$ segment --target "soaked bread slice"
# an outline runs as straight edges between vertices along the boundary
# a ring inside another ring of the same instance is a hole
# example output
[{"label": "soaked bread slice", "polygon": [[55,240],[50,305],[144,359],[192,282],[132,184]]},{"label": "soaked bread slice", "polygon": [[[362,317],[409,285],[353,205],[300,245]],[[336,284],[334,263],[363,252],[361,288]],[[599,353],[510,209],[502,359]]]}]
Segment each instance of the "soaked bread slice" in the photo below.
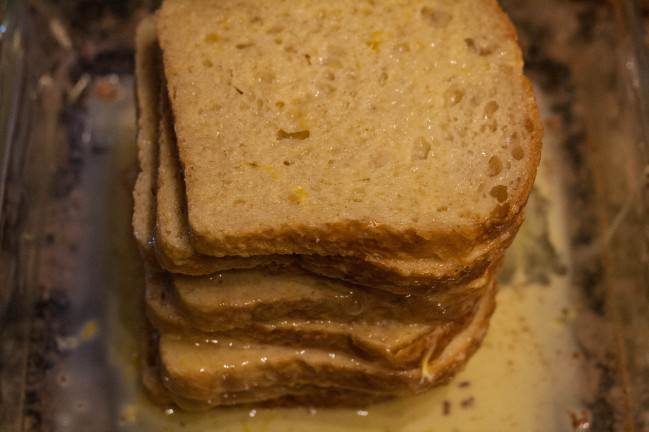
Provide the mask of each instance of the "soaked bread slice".
[{"label": "soaked bread slice", "polygon": [[324,388],[313,386],[295,386],[289,387],[277,385],[270,388],[256,388],[252,390],[216,394],[214,398],[207,400],[200,400],[183,397],[169,391],[163,384],[158,364],[157,357],[153,362],[143,365],[143,386],[153,400],[162,405],[176,405],[185,411],[194,412],[205,411],[215,407],[249,405],[269,407],[295,406],[299,405],[317,407],[334,407],[338,406],[353,407],[361,407],[388,399],[391,395],[365,392],[351,389]]},{"label": "soaked bread slice", "polygon": [[491,241],[513,225],[529,195],[540,156],[541,128],[530,85],[522,71],[523,63],[513,27],[494,0],[420,1],[398,3],[385,0],[364,4],[339,0],[321,2],[276,0],[267,2],[244,1],[166,0],[158,14],[157,25],[187,193],[188,220],[194,247],[201,253],[214,256],[288,254],[375,256],[409,258],[464,256],[478,244]]},{"label": "soaked bread slice", "polygon": [[160,51],[153,17],[148,17],[143,20],[137,28],[136,37],[136,59],[135,72],[136,82],[135,89],[137,112],[137,140],[139,173],[136,180],[133,192],[134,204],[132,219],[133,230],[136,241],[144,258],[150,261],[154,261],[154,251],[151,241],[151,236],[155,221],[155,216],[152,210],[155,200],[155,187],[156,183],[155,174],[158,163],[158,110],[154,109],[159,105],[160,82],[159,77]]},{"label": "soaked bread slice", "polygon": [[466,285],[424,296],[399,296],[305,273],[295,269],[287,271],[273,272],[258,270],[224,272],[213,277],[193,277],[173,275],[172,282],[177,303],[182,312],[190,312],[196,320],[203,319],[215,328],[225,329],[235,327],[243,322],[265,322],[283,319],[326,320],[335,320],[351,322],[373,322],[386,319],[408,322],[428,323],[432,321],[460,320],[472,312],[493,277],[493,269]]},{"label": "soaked bread slice", "polygon": [[217,406],[228,406],[250,404],[257,406],[273,407],[302,405],[307,406],[327,407],[342,406],[348,407],[363,406],[389,399],[392,395],[384,393],[368,392],[358,389],[323,388],[309,385],[288,386],[280,385],[275,385],[269,388],[254,388],[250,390],[220,393],[207,400],[202,400],[184,397],[168,390],[164,385],[160,370],[160,359],[158,353],[158,333],[153,329],[142,350],[143,354],[141,358],[141,381],[144,389],[151,399],[160,405],[167,406],[175,405],[186,411],[195,412],[205,411]]},{"label": "soaked bread slice", "polygon": [[185,411],[194,412],[204,411],[217,406],[226,406],[252,404],[256,406],[275,407],[302,405],[307,406],[328,407],[343,406],[347,407],[364,406],[390,398],[390,394],[365,392],[361,390],[328,388],[322,388],[314,386],[289,386],[277,385],[267,389],[257,388],[236,392],[220,393],[216,397],[206,401],[187,398],[175,394],[167,389],[163,384],[160,372],[158,349],[158,332],[152,331],[151,335],[145,343],[141,365],[143,386],[149,397],[159,405],[168,406],[176,405]]},{"label": "soaked bread slice", "polygon": [[151,274],[147,277],[146,294],[146,305],[147,315],[154,327],[163,333],[170,333],[190,336],[200,341],[214,341],[224,337],[250,343],[265,343],[305,348],[314,348],[344,352],[381,363],[391,367],[409,367],[416,366],[426,352],[433,352],[443,349],[451,338],[456,334],[468,323],[470,316],[456,320],[431,320],[427,323],[406,323],[395,320],[383,320],[370,323],[360,322],[289,319],[284,318],[268,321],[249,320],[237,322],[235,327],[224,331],[219,319],[211,320],[194,311],[180,309],[168,284],[168,280],[161,274]]},{"label": "soaked bread slice", "polygon": [[286,266],[292,263],[318,274],[341,279],[354,283],[402,294],[420,294],[468,283],[484,272],[489,264],[500,259],[513,239],[523,219],[521,214],[510,228],[504,231],[495,239],[485,244],[476,245],[466,256],[448,258],[398,259],[369,257],[361,258],[338,256],[305,255],[301,256],[272,255],[249,257],[212,257],[198,253],[192,246],[187,222],[184,185],[178,159],[171,117],[167,107],[166,95],[162,94],[161,98],[158,178],[157,189],[157,219],[156,248],[161,266],[171,272],[192,275],[208,275],[232,269],[248,269],[267,265]]},{"label": "soaked bread slice", "polygon": [[[360,391],[378,395],[382,397],[414,394],[447,381],[465,364],[483,340],[494,305],[494,289],[484,296],[477,312],[467,327],[453,338],[447,346],[437,354],[424,356],[420,368],[393,369],[346,354],[313,349],[302,349],[270,344],[255,344],[223,339],[216,343],[202,343],[190,337],[166,334],[161,335],[158,348],[161,373],[164,385],[173,395],[195,401],[206,402],[211,405],[220,405],[224,395],[251,390],[251,396],[257,394],[258,389],[279,388],[286,387],[288,392],[290,388],[308,385],[323,388]],[[257,401],[263,401],[262,395]]]}]

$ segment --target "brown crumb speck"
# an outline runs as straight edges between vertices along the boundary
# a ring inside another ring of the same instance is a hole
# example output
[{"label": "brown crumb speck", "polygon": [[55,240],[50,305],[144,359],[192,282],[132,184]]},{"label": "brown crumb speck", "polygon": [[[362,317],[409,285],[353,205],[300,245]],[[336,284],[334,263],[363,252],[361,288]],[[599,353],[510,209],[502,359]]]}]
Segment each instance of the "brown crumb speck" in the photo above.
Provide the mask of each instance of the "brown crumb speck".
[{"label": "brown crumb speck", "polygon": [[205,42],[210,43],[214,43],[218,42],[221,38],[220,37],[217,33],[211,33],[205,36]]},{"label": "brown crumb speck", "polygon": [[463,381],[458,384],[459,389],[460,388],[466,388],[470,386],[470,381]]},{"label": "brown crumb speck", "polygon": [[450,414],[451,410],[451,402],[447,400],[444,400],[443,402],[442,409],[442,413],[444,416],[448,416]]},{"label": "brown crumb speck", "polygon": [[293,132],[287,132],[283,129],[279,129],[277,133],[277,139],[281,140],[286,139],[292,139],[303,140],[307,139],[310,135],[310,131],[309,130],[305,130]]},{"label": "brown crumb speck", "polygon": [[468,408],[473,406],[475,402],[475,401],[474,397],[470,397],[466,399],[465,399],[460,402],[461,407],[464,408]]}]

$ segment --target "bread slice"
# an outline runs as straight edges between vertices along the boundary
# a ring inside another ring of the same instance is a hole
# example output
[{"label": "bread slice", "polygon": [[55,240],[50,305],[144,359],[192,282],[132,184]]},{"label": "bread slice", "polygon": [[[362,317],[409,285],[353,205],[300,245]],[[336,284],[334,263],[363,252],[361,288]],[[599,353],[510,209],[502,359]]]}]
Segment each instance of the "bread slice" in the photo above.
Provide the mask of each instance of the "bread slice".
[{"label": "bread slice", "polygon": [[406,2],[378,1],[363,5],[341,0],[323,2],[275,0],[266,2],[243,1],[166,0],[157,15],[157,25],[187,191],[188,219],[194,246],[203,254],[215,256],[283,254],[304,254],[400,257],[398,258],[464,256],[477,245],[494,239],[513,224],[527,200],[539,162],[542,130],[530,85],[522,71],[523,62],[513,26],[494,0],[421,1]]},{"label": "bread slice", "polygon": [[314,386],[295,386],[288,388],[284,386],[275,386],[265,389],[256,388],[248,391],[222,393],[207,401],[191,399],[176,395],[165,388],[162,381],[157,364],[145,365],[144,374],[147,378],[143,382],[146,391],[153,400],[162,405],[169,405],[174,404],[187,412],[200,412],[215,407],[252,404],[256,407],[271,407],[294,406],[298,405],[316,407],[333,407],[337,406],[352,407],[360,407],[388,399],[390,395],[372,393],[349,389],[321,388]]},{"label": "bread slice", "polygon": [[383,395],[404,395],[417,393],[445,382],[465,364],[483,340],[494,305],[494,289],[484,296],[478,311],[469,325],[459,334],[436,356],[424,356],[421,367],[399,370],[390,369],[375,363],[344,354],[310,349],[304,350],[277,345],[240,343],[235,340],[220,339],[218,343],[198,343],[194,340],[175,335],[162,334],[159,342],[160,364],[164,385],[173,395],[196,401],[219,401],[226,394],[252,390],[253,396],[258,389],[306,386],[361,391]]},{"label": "bread slice", "polygon": [[186,215],[186,201],[183,181],[178,160],[174,134],[166,94],[161,94],[161,103],[157,195],[157,225],[156,244],[160,263],[167,271],[192,275],[208,275],[232,269],[247,269],[267,265],[289,265],[293,263],[315,273],[401,294],[420,294],[468,283],[483,273],[490,263],[498,260],[512,241],[523,219],[522,213],[509,229],[505,230],[495,239],[485,244],[477,245],[467,256],[457,257],[413,259],[402,259],[367,257],[363,258],[336,256],[305,255],[301,256],[273,255],[249,257],[212,257],[196,252],[191,243]]},{"label": "bread slice", "polygon": [[493,277],[494,270],[490,269],[482,276],[466,285],[424,296],[398,296],[376,290],[368,289],[331,279],[321,278],[294,270],[275,272],[249,270],[224,272],[213,277],[191,277],[174,275],[172,279],[176,301],[181,310],[192,314],[196,320],[203,319],[206,325],[210,325],[217,329],[233,328],[243,322],[265,322],[283,319],[328,320],[363,322],[374,322],[386,319],[408,322],[428,323],[436,321],[456,320],[471,314]]},{"label": "bread slice", "polygon": [[170,405],[175,404],[185,411],[194,412],[204,411],[216,406],[226,406],[248,404],[262,405],[266,407],[291,406],[299,405],[325,407],[342,406],[348,407],[359,406],[364,406],[387,399],[390,395],[365,392],[361,390],[322,388],[311,386],[295,386],[288,388],[284,386],[276,386],[266,389],[256,388],[252,391],[232,392],[219,394],[217,398],[206,401],[195,400],[182,397],[170,392],[163,384],[160,372],[158,352],[158,334],[153,331],[143,350],[145,354],[142,360],[142,384],[149,397],[159,405]]},{"label": "bread slice", "polygon": [[393,320],[385,320],[372,323],[337,321],[314,321],[294,319],[279,319],[271,322],[250,320],[238,322],[236,327],[223,331],[218,319],[211,321],[201,317],[197,319],[194,311],[188,310],[183,313],[177,305],[164,277],[154,274],[147,278],[146,295],[146,305],[147,315],[154,326],[162,333],[173,333],[196,338],[200,340],[218,340],[224,337],[234,339],[240,342],[273,344],[305,348],[314,348],[344,352],[381,363],[394,368],[417,365],[425,353],[443,349],[451,338],[456,334],[468,323],[470,316],[452,321],[432,321],[428,323],[405,323]]},{"label": "bread slice", "polygon": [[155,216],[151,210],[154,205],[155,183],[155,168],[158,164],[158,112],[154,107],[159,106],[159,88],[160,51],[157,40],[154,17],[147,17],[137,26],[136,37],[135,93],[137,102],[137,138],[139,173],[136,179],[133,193],[134,205],[132,220],[134,235],[139,248],[144,258],[153,261],[155,256],[151,240]]}]

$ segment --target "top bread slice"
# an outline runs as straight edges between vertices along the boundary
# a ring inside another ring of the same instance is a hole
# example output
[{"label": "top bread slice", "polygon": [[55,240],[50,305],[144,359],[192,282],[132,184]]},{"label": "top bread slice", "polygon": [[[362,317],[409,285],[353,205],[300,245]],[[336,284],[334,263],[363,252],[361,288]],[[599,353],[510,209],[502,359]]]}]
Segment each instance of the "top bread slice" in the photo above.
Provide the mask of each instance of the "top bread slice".
[{"label": "top bread slice", "polygon": [[[138,75],[138,94],[146,94],[148,98],[138,97],[138,138],[147,137],[138,141],[138,154],[141,172],[138,177],[138,183],[150,185],[141,189],[136,188],[134,194],[134,231],[140,247],[147,250],[154,244],[159,259],[166,255],[160,251],[174,251],[173,258],[186,257],[190,263],[195,255],[186,233],[186,220],[182,215],[183,211],[184,193],[170,132],[171,121],[164,121],[165,113],[164,105],[158,110],[158,104],[165,104],[163,77],[155,73],[153,67],[157,58],[155,33],[150,20],[144,20],[138,30],[138,35],[147,35],[139,38],[137,55],[138,71],[148,71]],[[427,258],[418,264],[415,260],[411,260],[415,269],[410,271],[408,263],[399,263],[394,260],[384,259],[371,264],[355,263],[351,258],[337,257],[301,257],[298,261],[305,267],[320,265],[316,272],[326,275],[338,271],[341,277],[357,281],[363,278],[370,278],[366,284],[372,287],[383,287],[387,290],[401,294],[420,294],[428,296],[444,307],[447,313],[452,316],[450,299],[454,296],[458,303],[467,296],[459,294],[476,282],[487,271],[485,265],[473,266],[471,275],[464,274],[459,278],[450,273],[447,283],[437,283],[434,287],[459,288],[431,291],[426,288],[411,290],[409,284],[422,283],[437,275],[443,263],[436,264]],[[206,264],[201,269],[210,269],[212,273],[233,269],[255,268],[271,262],[276,264],[289,261],[286,256],[253,257],[249,258],[235,257],[217,258],[199,255],[195,262]],[[402,280],[400,286],[392,286],[388,282],[394,279]],[[495,270],[494,260],[484,260],[492,266],[489,275]],[[421,298],[418,302],[424,307],[431,301]],[[151,242],[154,225],[157,230],[156,240]],[[156,179],[155,162],[159,162],[159,174]],[[160,134],[159,153],[153,143],[157,142]],[[156,193],[152,193],[150,186],[157,183]],[[155,89],[160,89],[160,101],[156,96]],[[263,278],[259,278],[255,285],[263,284]],[[434,307],[430,307],[430,315],[434,314]],[[350,287],[349,291],[356,291],[357,287]],[[313,260],[310,264],[306,262],[307,258]],[[161,258],[164,268],[166,260]],[[386,268],[381,269],[381,261]],[[314,283],[320,279],[313,277]],[[333,261],[327,266],[327,260]]]},{"label": "top bread slice", "polygon": [[420,1],[359,3],[340,0],[325,2],[276,0],[264,2],[251,1],[166,0],[158,13],[157,25],[187,190],[188,219],[196,250],[214,256],[299,253],[303,254],[414,257],[460,255],[475,244],[493,239],[514,222],[529,195],[540,156],[541,128],[530,84],[522,72],[523,62],[513,26],[494,0]]}]

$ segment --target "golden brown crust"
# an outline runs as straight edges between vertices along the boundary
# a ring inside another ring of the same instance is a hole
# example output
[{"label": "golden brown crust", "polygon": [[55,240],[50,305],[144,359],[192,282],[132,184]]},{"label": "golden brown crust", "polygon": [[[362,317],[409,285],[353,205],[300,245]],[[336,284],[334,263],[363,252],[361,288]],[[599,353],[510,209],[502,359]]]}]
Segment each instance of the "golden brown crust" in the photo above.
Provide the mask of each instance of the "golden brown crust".
[{"label": "golden brown crust", "polygon": [[400,230],[370,220],[337,222],[317,227],[299,224],[261,229],[253,233],[238,233],[234,235],[223,235],[212,239],[210,231],[204,230],[202,226],[192,225],[191,208],[189,210],[189,222],[192,243],[197,251],[203,254],[218,257],[234,255],[243,256],[251,256],[273,254],[305,254],[329,256],[342,255],[363,257],[367,256],[402,259],[417,258],[430,258],[443,259],[449,257],[466,255],[475,244],[491,240],[509,227],[515,217],[513,205],[506,217],[496,220],[490,219],[487,223],[447,229],[435,228],[425,231],[412,228]]},{"label": "golden brown crust", "polygon": [[503,233],[487,247],[483,248],[466,260],[454,260],[450,262],[443,262],[438,265],[426,264],[421,265],[420,260],[406,260],[402,262],[384,259],[369,259],[363,260],[352,257],[324,257],[304,255],[300,257],[298,264],[309,271],[326,276],[373,288],[380,289],[397,294],[408,295],[426,295],[434,292],[461,286],[479,277],[495,262],[500,260],[511,243],[524,219],[522,213],[511,229]]},{"label": "golden brown crust", "polygon": [[309,255],[295,256],[274,255],[250,257],[223,257],[219,258],[198,254],[193,255],[187,258],[174,260],[165,253],[166,249],[156,242],[155,249],[157,259],[161,267],[169,272],[193,276],[205,276],[231,270],[254,269],[269,266],[283,266],[298,265],[306,270],[323,276],[340,279],[355,284],[399,294],[423,295],[464,284],[480,276],[492,262],[496,261],[502,256],[513,240],[523,219],[521,214],[520,220],[509,230],[501,234],[486,250],[482,250],[469,262],[465,261],[441,262],[434,260],[399,260],[383,259]]}]

